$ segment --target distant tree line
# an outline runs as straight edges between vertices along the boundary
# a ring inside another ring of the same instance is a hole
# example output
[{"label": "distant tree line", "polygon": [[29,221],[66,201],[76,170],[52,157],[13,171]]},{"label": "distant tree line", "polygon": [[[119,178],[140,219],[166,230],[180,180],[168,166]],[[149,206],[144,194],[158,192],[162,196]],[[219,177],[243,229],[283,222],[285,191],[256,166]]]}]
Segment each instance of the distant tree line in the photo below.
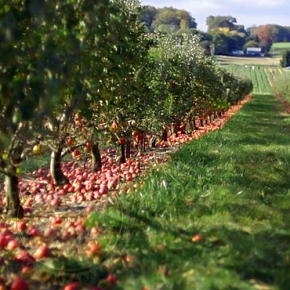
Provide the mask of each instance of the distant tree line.
[{"label": "distant tree line", "polygon": [[270,51],[272,44],[276,42],[290,42],[290,26],[283,26],[276,24],[269,24],[258,26],[253,26],[245,29],[244,25],[237,24],[236,18],[229,16],[207,16],[206,23],[208,28],[206,33],[198,29],[197,28],[197,23],[188,11],[176,9],[172,7],[156,8],[152,6],[143,6],[142,16],[142,20],[146,25],[149,32],[159,31],[168,32],[170,31],[179,34],[186,33],[196,35],[196,34],[200,35],[201,43],[207,54],[216,54],[227,55],[236,50],[243,50],[245,53],[248,47],[260,47],[263,53],[266,54]]},{"label": "distant tree line", "polygon": [[156,8],[152,6],[144,6],[142,14],[142,21],[145,22],[149,32],[152,32],[157,30],[162,31],[172,31],[176,32],[181,29],[181,30],[185,29],[188,30],[197,27],[197,22],[196,24],[195,19],[190,16],[189,12],[173,8],[172,7]]}]

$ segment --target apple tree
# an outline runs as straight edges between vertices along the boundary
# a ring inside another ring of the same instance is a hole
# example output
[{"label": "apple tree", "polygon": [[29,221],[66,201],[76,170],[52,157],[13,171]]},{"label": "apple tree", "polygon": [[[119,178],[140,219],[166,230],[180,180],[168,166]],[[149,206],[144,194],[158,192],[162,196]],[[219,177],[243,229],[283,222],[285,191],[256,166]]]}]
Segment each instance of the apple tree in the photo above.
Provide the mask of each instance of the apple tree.
[{"label": "apple tree", "polygon": [[61,161],[64,155],[71,152],[75,157],[80,155],[79,147],[85,147],[86,152],[91,151],[92,157],[92,170],[98,170],[102,167],[99,149],[99,142],[105,139],[104,133],[108,130],[113,119],[120,116],[125,116],[137,105],[131,94],[134,84],[134,75],[137,69],[138,62],[146,52],[143,45],[144,27],[139,20],[140,3],[134,0],[129,1],[119,0],[113,1],[103,0],[98,2],[92,1],[59,1],[54,13],[50,16],[53,21],[51,30],[54,32],[47,36],[46,43],[55,49],[55,53],[62,65],[53,71],[53,77],[58,80],[62,93],[58,97],[58,106],[54,106],[43,125],[48,133],[44,141],[51,151],[50,170],[53,182],[58,186],[69,182],[61,169]]},{"label": "apple tree", "polygon": [[[81,102],[78,113],[86,120],[86,129],[92,145],[92,166],[93,170],[98,170],[101,166],[99,160],[98,146],[99,142],[105,143],[113,137],[121,149],[121,162],[125,161],[124,147],[131,134],[131,120],[138,118],[138,113],[141,109],[136,84],[136,75],[141,64],[147,53],[144,25],[140,22],[140,5],[139,1],[133,0],[128,1],[121,0],[111,1],[107,8],[107,13],[94,13],[96,16],[96,25],[88,31],[93,37],[91,42],[90,62],[87,67],[91,66],[88,81],[90,85],[87,95],[90,103]],[[101,24],[97,24],[100,17],[108,19]],[[115,122],[116,126],[115,130],[111,130],[111,126]]]},{"label": "apple tree", "polygon": [[17,1],[12,0],[0,7],[0,55],[1,53],[0,65],[0,168],[5,178],[6,205],[8,214],[13,217],[23,217],[23,210],[19,199],[18,182],[19,164],[26,159],[33,146],[37,144],[39,135],[38,129],[41,122],[45,117],[48,109],[53,107],[56,103],[56,99],[58,92],[58,80],[53,77],[49,68],[44,64],[47,59],[54,60],[54,64],[57,66],[56,56],[51,47],[43,45],[44,37],[46,8],[43,1]]},{"label": "apple tree", "polygon": [[198,99],[207,99],[209,94],[215,96],[209,89],[208,81],[215,81],[217,77],[214,72],[212,60],[206,57],[203,50],[199,44],[200,39],[196,36],[189,36],[185,35],[179,36],[172,34],[166,35],[159,34],[150,36],[152,44],[149,50],[149,57],[141,72],[142,74],[140,87],[143,94],[147,96],[146,108],[143,112],[143,119],[150,126],[153,131],[163,130],[162,137],[165,141],[169,124],[176,126],[191,111]]}]

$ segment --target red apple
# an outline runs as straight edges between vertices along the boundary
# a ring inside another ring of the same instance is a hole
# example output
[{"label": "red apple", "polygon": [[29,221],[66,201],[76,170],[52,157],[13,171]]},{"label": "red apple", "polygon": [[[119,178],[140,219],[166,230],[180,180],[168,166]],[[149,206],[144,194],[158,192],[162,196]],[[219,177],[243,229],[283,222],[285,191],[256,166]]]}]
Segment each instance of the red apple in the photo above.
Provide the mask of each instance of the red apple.
[{"label": "red apple", "polygon": [[0,247],[6,247],[8,243],[8,241],[5,235],[1,234],[0,237]]},{"label": "red apple", "polygon": [[13,281],[11,285],[11,286],[10,290],[28,290],[29,288],[28,283],[22,278],[18,276],[13,280]]},{"label": "red apple", "polygon": [[111,284],[116,284],[118,280],[116,276],[113,274],[109,274],[106,279],[106,281],[110,283]]},{"label": "red apple", "polygon": [[24,266],[21,271],[21,273],[27,273],[33,270],[33,267],[29,266]]},{"label": "red apple", "polygon": [[35,259],[41,259],[46,257],[50,257],[51,255],[50,249],[45,244],[40,246],[36,249],[36,250],[33,255]]},{"label": "red apple", "polygon": [[29,253],[24,250],[22,251],[15,256],[15,260],[19,262],[22,262],[23,264],[28,266],[33,264],[35,261],[34,257],[29,254]]},{"label": "red apple", "polygon": [[50,218],[51,224],[55,225],[53,224],[60,224],[64,221],[59,217],[57,216],[53,216]]},{"label": "red apple", "polygon": [[92,244],[88,250],[86,252],[89,258],[90,257],[100,256],[101,252],[101,249],[99,245],[97,244]]},{"label": "red apple", "polygon": [[100,230],[99,227],[95,226],[92,228],[91,227],[90,234],[93,236],[100,234]]},{"label": "red apple", "polygon": [[52,201],[50,203],[51,206],[55,207],[59,207],[61,205],[61,201],[60,197],[56,196],[58,197],[54,197]]},{"label": "red apple", "polygon": [[15,222],[14,227],[17,231],[23,231],[27,229],[26,223],[22,221],[17,221],[19,222]]},{"label": "red apple", "polygon": [[13,250],[17,248],[18,246],[19,248],[19,244],[17,240],[13,239],[9,241],[6,247],[7,250]]},{"label": "red apple", "polygon": [[43,236],[46,237],[52,237],[56,236],[56,231],[52,228],[46,228],[44,231]]},{"label": "red apple", "polygon": [[79,290],[81,288],[81,284],[78,282],[73,282],[71,283],[70,283],[66,285],[65,286],[63,290]]},{"label": "red apple", "polygon": [[192,242],[198,242],[202,240],[203,240],[203,236],[201,234],[197,234],[192,237]]},{"label": "red apple", "polygon": [[74,149],[73,153],[72,151],[72,156],[75,158],[79,158],[80,154],[80,151],[78,149]]},{"label": "red apple", "polygon": [[32,225],[27,229],[27,233],[32,236],[40,236],[41,234],[39,230],[36,226]]}]

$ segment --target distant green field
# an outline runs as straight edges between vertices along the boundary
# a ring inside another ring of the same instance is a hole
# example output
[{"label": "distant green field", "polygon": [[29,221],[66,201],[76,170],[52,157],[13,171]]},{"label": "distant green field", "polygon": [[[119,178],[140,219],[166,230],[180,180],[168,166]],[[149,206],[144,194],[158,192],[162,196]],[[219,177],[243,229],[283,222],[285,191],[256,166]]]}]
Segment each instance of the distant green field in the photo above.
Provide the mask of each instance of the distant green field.
[{"label": "distant green field", "polygon": [[249,77],[252,81],[254,87],[253,92],[256,93],[260,93],[264,94],[271,93],[272,91],[272,87],[277,78],[286,72],[285,70],[276,66],[259,66],[255,65],[249,66],[234,65],[230,65],[226,68],[236,75]]},{"label": "distant green field", "polygon": [[252,81],[254,87],[253,91],[254,93],[267,94],[272,92],[272,87],[276,80],[282,75],[290,72],[285,69],[282,69],[278,64],[280,60],[279,58],[270,58],[260,57],[256,58],[246,57],[236,57],[220,56],[216,58],[221,64],[225,68],[234,74],[238,76],[245,77],[249,77]]},{"label": "distant green field", "polygon": [[277,43],[273,43],[269,53],[271,54],[269,55],[276,56],[281,56],[284,50],[285,51],[286,49],[290,49],[290,42],[281,42]]},{"label": "distant green field", "polygon": [[280,42],[278,43],[273,43],[272,46],[273,48],[282,49],[290,49],[290,42]]},{"label": "distant green field", "polygon": [[215,60],[219,61],[222,65],[230,65],[234,64],[241,65],[250,65],[269,66],[279,66],[280,64],[280,57],[255,57],[235,56],[215,56]]}]

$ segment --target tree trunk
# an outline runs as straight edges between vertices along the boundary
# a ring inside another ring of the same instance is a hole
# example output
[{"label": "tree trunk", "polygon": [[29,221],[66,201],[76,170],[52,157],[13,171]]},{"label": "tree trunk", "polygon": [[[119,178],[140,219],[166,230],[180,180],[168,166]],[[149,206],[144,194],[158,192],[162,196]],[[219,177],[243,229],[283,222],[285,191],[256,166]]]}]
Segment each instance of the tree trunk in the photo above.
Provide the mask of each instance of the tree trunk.
[{"label": "tree trunk", "polygon": [[163,129],[162,137],[162,141],[165,141],[166,143],[167,139],[167,132],[168,134],[167,129]]},{"label": "tree trunk", "polygon": [[126,158],[130,158],[131,152],[131,140],[127,139],[126,142]]},{"label": "tree trunk", "polygon": [[52,151],[51,155],[50,164],[50,172],[52,179],[53,183],[58,186],[66,184],[69,184],[69,182],[68,178],[64,175],[62,170],[61,167],[61,158],[62,148],[59,148],[58,151]]},{"label": "tree trunk", "polygon": [[142,151],[145,152],[146,150],[146,146],[145,133],[142,140]]},{"label": "tree trunk", "polygon": [[120,147],[121,145],[121,154],[120,163],[125,163],[126,162],[125,151],[125,144],[121,144]]},{"label": "tree trunk", "polygon": [[[22,218],[24,217],[24,213],[23,208],[20,203],[19,194],[18,181],[18,177],[14,174],[5,175],[5,184],[7,203],[7,215],[14,218]],[[17,171],[15,170],[17,169],[13,168],[14,172]]]},{"label": "tree trunk", "polygon": [[197,120],[195,117],[193,120],[193,126],[192,130],[198,130],[199,126],[198,125]]},{"label": "tree trunk", "polygon": [[91,153],[92,163],[92,170],[93,172],[100,171],[102,167],[101,155],[99,150],[98,143],[95,143],[92,147]]},{"label": "tree trunk", "polygon": [[152,148],[156,148],[156,144],[157,138],[155,135],[151,140],[151,146]]}]

